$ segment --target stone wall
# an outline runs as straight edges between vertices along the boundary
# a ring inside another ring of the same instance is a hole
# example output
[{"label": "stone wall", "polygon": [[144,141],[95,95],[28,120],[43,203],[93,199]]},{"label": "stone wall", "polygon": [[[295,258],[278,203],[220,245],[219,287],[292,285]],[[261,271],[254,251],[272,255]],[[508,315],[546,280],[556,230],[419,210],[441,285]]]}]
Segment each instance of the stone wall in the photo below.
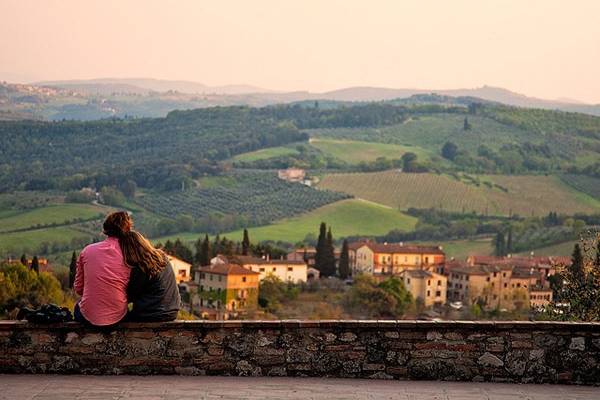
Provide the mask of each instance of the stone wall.
[{"label": "stone wall", "polygon": [[41,326],[22,322],[0,321],[0,373],[162,374],[351,377],[386,379],[420,379],[513,382],[531,382],[576,383],[600,385],[600,323],[417,321],[180,321],[169,323],[125,324],[110,332],[95,331],[75,323]]}]

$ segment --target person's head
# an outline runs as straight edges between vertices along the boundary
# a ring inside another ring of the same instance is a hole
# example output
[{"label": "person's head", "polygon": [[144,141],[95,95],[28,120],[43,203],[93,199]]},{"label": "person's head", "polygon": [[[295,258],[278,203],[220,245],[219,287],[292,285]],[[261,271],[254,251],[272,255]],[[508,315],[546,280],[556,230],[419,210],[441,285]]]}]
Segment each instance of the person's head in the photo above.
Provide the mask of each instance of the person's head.
[{"label": "person's head", "polygon": [[154,247],[143,235],[136,231],[131,230],[118,239],[126,263],[131,266],[137,266],[146,274],[150,276],[154,276],[161,272],[167,264],[167,258],[165,253],[161,250]]},{"label": "person's head", "polygon": [[112,237],[120,238],[126,233],[130,231],[133,225],[132,219],[126,211],[120,211],[109,214],[106,218],[103,224],[103,231],[107,236]]}]

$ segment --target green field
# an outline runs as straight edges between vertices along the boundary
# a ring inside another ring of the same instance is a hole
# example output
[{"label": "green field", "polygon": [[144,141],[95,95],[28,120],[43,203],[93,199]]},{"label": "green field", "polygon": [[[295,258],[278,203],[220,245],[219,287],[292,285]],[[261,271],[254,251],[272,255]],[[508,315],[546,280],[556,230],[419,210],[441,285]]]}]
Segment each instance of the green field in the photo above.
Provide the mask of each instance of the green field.
[{"label": "green field", "polygon": [[535,249],[521,253],[521,255],[530,255],[532,250],[535,255],[544,256],[571,256],[573,251],[574,245],[580,241],[573,240],[553,245]]},{"label": "green field", "polygon": [[518,214],[522,216],[545,216],[551,211],[570,215],[577,212],[592,213],[600,211],[600,202],[585,194],[572,189],[555,176],[507,176],[499,175],[474,177],[479,179],[479,185],[459,180],[447,175],[402,173],[397,171],[386,171],[375,173],[350,173],[325,175],[319,185],[320,188],[344,192],[360,198],[403,210],[410,208],[434,208],[459,212],[469,212],[474,211],[481,214],[496,215]]},{"label": "green field", "polygon": [[310,145],[324,153],[332,156],[350,164],[355,164],[361,162],[369,162],[374,161],[379,157],[384,157],[390,159],[400,159],[405,152],[413,152],[418,155],[420,159],[428,159],[427,153],[422,149],[414,147],[372,142],[341,140],[322,138],[310,138]]},{"label": "green field", "polygon": [[[332,227],[333,237],[342,237],[354,235],[380,235],[388,233],[391,229],[412,230],[416,223],[416,219],[386,207],[368,202],[359,200],[351,199],[330,204],[297,217],[280,220],[270,225],[248,229],[253,243],[266,240],[283,241],[294,243],[303,240],[307,234],[311,233],[317,235],[320,223],[325,222]],[[158,238],[154,241],[161,241],[172,240],[178,237],[187,242],[196,240],[202,234],[192,233],[186,234],[177,234],[166,237]],[[235,240],[242,240],[242,230],[224,233],[228,238]]]},{"label": "green field", "polygon": [[74,238],[90,238],[91,235],[81,232],[69,226],[57,227],[11,233],[0,234],[0,254],[4,256],[9,255],[16,257],[20,256],[24,252],[30,254],[38,251],[39,246],[44,242],[49,243],[70,244]]},{"label": "green field", "polygon": [[454,258],[458,260],[463,260],[470,255],[491,255],[493,251],[492,243],[490,238],[482,238],[480,239],[471,239],[455,240],[443,242],[418,242],[418,244],[429,245],[442,246],[447,258]]},{"label": "green field", "polygon": [[234,157],[233,156],[233,160],[236,161],[248,162],[266,159],[283,156],[290,155],[298,154],[298,152],[295,148],[291,147],[284,146],[280,146],[276,147],[267,148],[251,152],[241,154]]},{"label": "green field", "polygon": [[60,204],[35,209],[0,218],[0,232],[6,232],[35,227],[36,225],[43,226],[53,224],[63,224],[78,219],[86,220],[102,216],[107,213],[108,208],[89,204]]},{"label": "green field", "polygon": [[464,115],[456,114],[434,114],[414,117],[401,124],[381,127],[367,128],[351,128],[317,129],[311,132],[311,136],[322,138],[330,138],[394,144],[413,147],[413,152],[418,153],[414,148],[426,149],[438,153],[446,141],[452,141],[460,147],[475,151],[481,143],[494,148],[498,148],[502,143],[521,142],[524,137],[531,136],[531,141],[543,139],[540,135],[533,135],[521,129],[499,123],[489,118],[476,116],[468,116],[472,129],[468,131],[463,130]]}]

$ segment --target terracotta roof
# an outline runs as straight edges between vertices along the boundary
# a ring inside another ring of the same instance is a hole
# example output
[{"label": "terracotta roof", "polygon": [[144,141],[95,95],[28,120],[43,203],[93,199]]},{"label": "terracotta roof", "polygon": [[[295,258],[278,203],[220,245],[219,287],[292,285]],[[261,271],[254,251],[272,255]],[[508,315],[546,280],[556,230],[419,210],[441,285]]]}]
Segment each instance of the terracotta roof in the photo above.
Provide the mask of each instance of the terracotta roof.
[{"label": "terracotta roof", "polygon": [[473,255],[468,257],[469,263],[473,265],[510,265],[518,267],[539,267],[559,265],[570,265],[571,261],[569,257],[557,256],[540,256],[536,257],[522,256],[507,256],[503,257],[495,256]]},{"label": "terracotta roof", "polygon": [[363,242],[359,242],[359,244],[353,243],[349,245],[349,248],[357,249],[363,246],[368,246],[373,251],[377,253],[387,253],[410,254],[435,254],[444,255],[444,253],[439,246],[406,245],[402,243],[385,243]]},{"label": "terracotta roof", "polygon": [[417,270],[406,270],[401,272],[401,275],[405,274],[411,276],[409,277],[418,278],[432,278],[433,274],[427,271],[419,269],[415,269]]},{"label": "terracotta roof", "polygon": [[219,264],[211,266],[198,268],[198,271],[206,273],[209,273],[221,275],[258,275],[258,273],[245,268],[237,264]]},{"label": "terracotta roof", "polygon": [[500,270],[499,268],[486,266],[459,266],[455,267],[450,267],[449,272],[459,273],[467,275],[482,275],[484,276],[494,272],[499,272]]},{"label": "terracotta roof", "polygon": [[283,260],[277,259],[267,260],[262,258],[251,256],[237,255],[230,257],[230,261],[234,263],[243,265],[247,264],[268,265],[306,265],[306,263],[302,261],[287,260]]},{"label": "terracotta roof", "polygon": [[539,271],[526,268],[514,268],[512,274],[512,278],[523,279],[528,279],[533,277],[536,278],[541,278],[541,275]]}]

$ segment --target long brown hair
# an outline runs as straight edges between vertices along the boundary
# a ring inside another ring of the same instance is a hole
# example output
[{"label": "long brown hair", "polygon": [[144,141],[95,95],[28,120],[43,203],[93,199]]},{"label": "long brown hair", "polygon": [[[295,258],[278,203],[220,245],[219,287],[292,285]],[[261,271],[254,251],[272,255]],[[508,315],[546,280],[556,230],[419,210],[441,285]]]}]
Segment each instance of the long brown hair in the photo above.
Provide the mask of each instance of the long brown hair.
[{"label": "long brown hair", "polygon": [[122,235],[119,239],[119,243],[126,263],[133,267],[138,267],[146,274],[151,277],[158,275],[165,267],[168,261],[166,254],[161,250],[155,248],[141,233],[131,230]]},{"label": "long brown hair", "polygon": [[106,218],[103,224],[103,231],[107,236],[112,237],[120,238],[126,233],[130,231],[133,225],[133,221],[129,215],[126,211],[120,211],[109,214]]}]

